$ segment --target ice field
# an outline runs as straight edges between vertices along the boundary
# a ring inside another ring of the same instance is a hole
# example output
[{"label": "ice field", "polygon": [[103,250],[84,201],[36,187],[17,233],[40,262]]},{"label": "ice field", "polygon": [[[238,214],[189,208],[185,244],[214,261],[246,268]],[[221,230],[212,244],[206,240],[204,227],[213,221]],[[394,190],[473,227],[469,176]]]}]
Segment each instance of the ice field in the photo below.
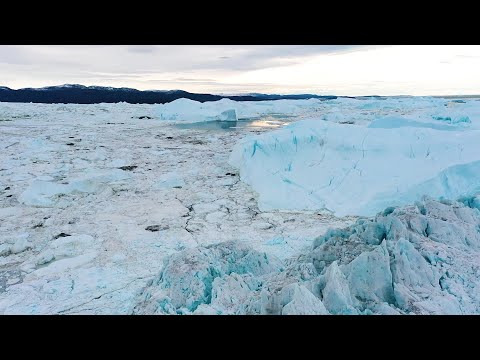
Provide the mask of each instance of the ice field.
[{"label": "ice field", "polygon": [[0,103],[0,314],[465,314],[480,313],[480,99],[453,99],[422,97],[286,100],[254,102],[236,102],[229,100],[205,103],[182,99],[163,105],[99,104],[93,105]]}]

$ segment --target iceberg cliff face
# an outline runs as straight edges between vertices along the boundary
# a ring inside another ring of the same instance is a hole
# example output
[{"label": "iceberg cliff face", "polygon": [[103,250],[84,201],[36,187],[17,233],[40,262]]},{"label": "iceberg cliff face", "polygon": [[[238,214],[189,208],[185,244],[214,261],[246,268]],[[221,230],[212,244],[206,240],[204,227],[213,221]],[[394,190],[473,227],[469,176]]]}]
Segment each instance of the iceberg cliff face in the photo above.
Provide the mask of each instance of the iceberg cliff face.
[{"label": "iceberg cliff face", "polygon": [[282,264],[279,260],[232,242],[182,251],[168,259],[162,271],[139,295],[133,313],[138,314],[394,314],[476,314],[480,312],[480,210],[455,201],[438,202],[427,197],[414,205],[395,209],[389,208],[372,219],[360,219],[349,228],[332,230],[317,238],[311,249],[300,256]]},{"label": "iceberg cliff face", "polygon": [[373,122],[371,127],[332,123],[316,120],[304,120],[275,131],[247,138],[236,145],[230,158],[230,164],[239,168],[242,180],[251,185],[258,194],[259,208],[263,210],[283,209],[290,210],[326,210],[338,216],[352,215],[371,216],[389,206],[405,205],[414,202],[424,195],[439,198],[443,197],[454,198],[471,195],[480,190],[480,153],[478,149],[479,130],[464,131],[448,128],[449,131],[431,127],[426,123],[420,123],[422,127],[411,127],[412,122],[391,121]]}]

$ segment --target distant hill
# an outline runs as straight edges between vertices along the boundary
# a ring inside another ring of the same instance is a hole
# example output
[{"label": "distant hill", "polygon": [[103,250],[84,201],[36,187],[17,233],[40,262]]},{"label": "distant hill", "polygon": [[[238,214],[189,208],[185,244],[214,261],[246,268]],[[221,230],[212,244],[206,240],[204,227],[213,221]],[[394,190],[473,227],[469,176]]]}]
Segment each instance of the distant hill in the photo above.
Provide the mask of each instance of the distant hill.
[{"label": "distant hill", "polygon": [[322,96],[311,94],[287,95],[247,94],[249,95],[219,95],[191,93],[180,90],[161,91],[157,90],[151,90],[141,91],[136,89],[126,88],[118,88],[94,86],[87,86],[72,84],[65,85],[40,88],[27,88],[15,90],[7,87],[0,87],[0,102],[41,103],[69,103],[80,104],[113,103],[123,102],[130,103],[161,104],[171,102],[180,98],[185,98],[201,102],[210,101],[214,101],[226,98],[237,101],[258,101],[288,99],[308,99],[312,98],[325,99],[336,99],[336,96]]}]

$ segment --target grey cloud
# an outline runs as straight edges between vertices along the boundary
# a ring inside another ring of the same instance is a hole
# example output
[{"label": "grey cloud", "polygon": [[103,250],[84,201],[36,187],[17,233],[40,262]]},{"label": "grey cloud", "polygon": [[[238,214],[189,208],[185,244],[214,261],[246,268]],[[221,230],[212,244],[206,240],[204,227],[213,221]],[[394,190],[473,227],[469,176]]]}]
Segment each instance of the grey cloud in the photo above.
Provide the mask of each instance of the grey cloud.
[{"label": "grey cloud", "polygon": [[217,67],[222,68],[227,67],[232,70],[241,71],[255,70],[275,66],[289,65],[301,62],[303,57],[322,54],[344,52],[360,50],[369,47],[362,45],[255,45],[243,47],[245,51],[237,52],[236,46],[215,46],[218,50],[225,54],[215,59],[211,59],[207,62],[198,64],[203,68],[212,68]]},{"label": "grey cloud", "polygon": [[227,45],[200,45],[186,46],[164,45],[75,45],[68,46],[53,45],[36,45],[32,46],[0,46],[0,78],[5,80],[0,85],[15,87],[15,83],[30,84],[35,80],[35,84],[42,82],[50,84],[54,81],[58,83],[70,83],[75,80],[87,83],[110,81],[114,78],[116,83],[123,81],[127,84],[149,81],[153,78],[170,79],[164,81],[170,83],[179,82],[183,86],[189,83],[202,84],[217,84],[215,78],[228,74],[299,63],[313,55],[366,50],[367,46],[347,45],[256,45],[247,46]]},{"label": "grey cloud", "polygon": [[59,46],[0,46],[0,62],[12,64],[41,65],[45,68],[63,70],[58,66],[69,67],[79,70],[87,70],[101,72],[128,72],[147,73],[170,72],[203,69],[234,71],[254,70],[272,66],[278,66],[298,62],[301,57],[324,53],[333,53],[343,51],[350,51],[362,48],[362,46],[348,45],[295,45],[291,46],[273,45],[260,45],[246,46],[224,45],[208,46],[204,45],[186,46],[165,45],[103,46],[91,45]]},{"label": "grey cloud", "polygon": [[213,79],[191,78],[177,77],[179,78],[175,78],[171,79],[174,81],[187,82],[215,82],[215,80]]},{"label": "grey cloud", "polygon": [[27,52],[23,49],[18,47],[10,46],[2,46],[0,53],[0,63],[16,65],[32,64],[33,60],[29,57]]},{"label": "grey cloud", "polygon": [[183,79],[185,80],[171,79],[150,79],[146,80],[143,80],[143,82],[148,83],[157,83],[161,84],[168,83],[178,83],[187,84],[189,83],[198,85],[201,84],[205,84],[212,85],[221,84],[221,83],[214,80],[197,80],[191,79],[193,80],[189,80]]},{"label": "grey cloud", "polygon": [[150,45],[131,45],[127,47],[127,51],[133,53],[138,53],[142,54],[149,53],[154,53],[155,51],[155,47]]},{"label": "grey cloud", "polygon": [[125,79],[140,79],[144,78],[144,74],[138,73],[113,73],[91,72],[81,72],[77,74],[80,77],[90,78],[94,77],[103,78],[107,78]]}]

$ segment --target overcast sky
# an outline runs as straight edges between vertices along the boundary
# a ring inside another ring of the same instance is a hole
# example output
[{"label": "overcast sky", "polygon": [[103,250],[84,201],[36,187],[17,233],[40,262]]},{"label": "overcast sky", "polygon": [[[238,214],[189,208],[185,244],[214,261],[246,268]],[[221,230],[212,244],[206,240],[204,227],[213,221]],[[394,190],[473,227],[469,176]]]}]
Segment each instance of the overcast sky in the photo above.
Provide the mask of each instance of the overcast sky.
[{"label": "overcast sky", "polygon": [[451,46],[424,45],[380,46],[338,45],[270,45],[266,46],[222,45],[175,46],[171,45],[147,46],[134,45],[30,46],[14,46],[0,45],[0,85],[14,88],[51,86],[68,83],[163,90],[180,89],[193,92],[228,93],[262,92],[267,93],[310,93],[344,95],[417,95],[480,94],[480,46],[474,45]]}]

